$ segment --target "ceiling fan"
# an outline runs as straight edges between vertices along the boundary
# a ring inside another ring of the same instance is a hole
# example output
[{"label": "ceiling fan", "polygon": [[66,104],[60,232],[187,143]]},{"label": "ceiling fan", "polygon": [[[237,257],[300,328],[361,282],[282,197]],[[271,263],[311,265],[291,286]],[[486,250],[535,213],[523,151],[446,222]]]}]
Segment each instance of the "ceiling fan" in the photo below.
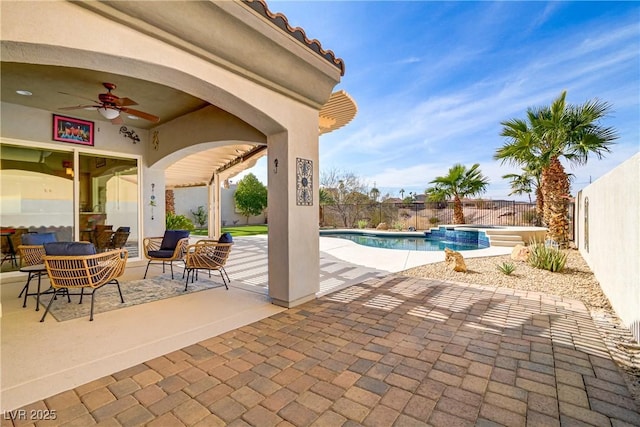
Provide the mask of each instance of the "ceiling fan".
[{"label": "ceiling fan", "polygon": [[[111,121],[112,124],[120,124],[124,123],[120,114],[121,112],[133,116],[153,122],[158,122],[160,118],[154,115],[130,108],[131,105],[138,105],[136,102],[128,98],[121,98],[111,93],[116,89],[116,85],[112,83],[102,83],[108,92],[100,94],[98,96],[99,101],[90,100],[96,104],[92,105],[80,105],[69,107],[63,107],[58,109],[63,110],[88,109],[95,109],[105,118]],[[69,93],[59,92],[71,96],[78,96]]]}]

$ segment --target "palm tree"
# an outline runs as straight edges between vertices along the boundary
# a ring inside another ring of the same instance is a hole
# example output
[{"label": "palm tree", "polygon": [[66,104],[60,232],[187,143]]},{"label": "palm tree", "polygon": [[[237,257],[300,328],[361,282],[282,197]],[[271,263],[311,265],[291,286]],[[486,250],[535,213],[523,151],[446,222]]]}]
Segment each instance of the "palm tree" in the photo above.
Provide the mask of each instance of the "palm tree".
[{"label": "palm tree", "polygon": [[527,194],[529,199],[529,203],[531,203],[531,192],[535,193],[536,197],[536,206],[534,222],[536,226],[542,226],[543,208],[543,199],[540,181],[541,177],[539,171],[533,171],[527,164],[523,168],[523,173],[520,175],[514,173],[503,175],[502,178],[510,180],[510,185],[512,190],[508,195],[520,195]]},{"label": "palm tree", "polygon": [[405,191],[404,189],[401,189],[399,192],[401,196],[401,199],[404,199],[404,195]]},{"label": "palm tree", "polygon": [[370,191],[370,196],[372,200],[372,201],[377,202],[380,195],[380,193],[379,189],[374,186]]},{"label": "palm tree", "polygon": [[515,119],[502,122],[503,128],[501,135],[509,138],[509,142],[496,151],[495,158],[540,169],[541,175],[540,184],[543,202],[543,220],[548,229],[548,237],[554,240],[564,247],[568,242],[568,210],[567,203],[569,198],[570,180],[560,160],[562,157],[571,164],[581,165],[586,163],[590,154],[595,154],[599,159],[610,151],[609,147],[618,136],[613,128],[600,126],[598,122],[607,115],[610,109],[610,104],[596,100],[575,106],[566,104],[566,90],[549,106],[538,108],[529,108],[527,112],[527,120]]},{"label": "palm tree", "polygon": [[508,194],[509,196],[516,195],[520,195],[527,194],[530,203],[532,202],[531,195],[536,187],[536,183],[534,181],[534,177],[525,171],[522,175],[515,174],[515,173],[503,175],[502,178],[510,180],[510,184],[512,191]]},{"label": "palm tree", "polygon": [[429,183],[435,186],[426,189],[425,193],[431,201],[438,202],[453,199],[454,205],[454,224],[464,224],[465,222],[462,206],[462,198],[469,196],[476,196],[485,192],[489,182],[488,178],[483,176],[479,168],[479,164],[475,163],[469,170],[463,164],[455,164],[448,172],[449,175],[438,177]]}]

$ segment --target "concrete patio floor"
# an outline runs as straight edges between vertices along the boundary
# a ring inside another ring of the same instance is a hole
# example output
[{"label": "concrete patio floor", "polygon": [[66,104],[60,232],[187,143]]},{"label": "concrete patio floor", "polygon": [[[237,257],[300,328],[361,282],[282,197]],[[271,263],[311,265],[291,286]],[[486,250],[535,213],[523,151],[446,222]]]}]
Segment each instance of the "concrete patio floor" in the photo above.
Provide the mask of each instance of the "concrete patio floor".
[{"label": "concrete patio floor", "polygon": [[[55,410],[56,420],[37,425],[111,425],[115,426],[308,425],[508,425],[586,425],[609,426],[640,425],[640,413],[583,303],[537,293],[404,277],[342,263],[328,252],[324,255],[325,282],[342,281],[320,298],[293,309],[277,311],[223,332],[136,362],[27,405],[8,415],[43,415]],[[10,421],[4,415],[1,426],[28,425],[36,420]],[[89,325],[107,324],[106,312]],[[3,378],[5,372],[5,343],[3,335]],[[104,341],[109,335],[95,337]]]},{"label": "concrete patio floor", "polygon": [[[49,316],[43,324],[38,321],[44,311],[34,311],[35,298],[29,299],[27,308],[22,308],[22,299],[17,298],[26,278],[24,274],[19,273],[9,280],[4,276],[0,290],[2,313],[0,320],[0,412],[13,409],[114,372],[280,312],[285,309],[269,303],[267,280],[267,236],[238,238],[226,269],[232,280],[230,290],[214,289],[96,314],[94,322],[89,322],[87,317],[59,322]],[[321,253],[320,292],[328,292],[374,277],[382,277],[388,272],[355,265]],[[129,262],[120,283],[143,278],[146,261]],[[161,266],[152,264],[148,277],[153,277],[162,272]],[[182,269],[176,264],[176,280],[180,281]],[[45,279],[43,289],[49,286]]]}]

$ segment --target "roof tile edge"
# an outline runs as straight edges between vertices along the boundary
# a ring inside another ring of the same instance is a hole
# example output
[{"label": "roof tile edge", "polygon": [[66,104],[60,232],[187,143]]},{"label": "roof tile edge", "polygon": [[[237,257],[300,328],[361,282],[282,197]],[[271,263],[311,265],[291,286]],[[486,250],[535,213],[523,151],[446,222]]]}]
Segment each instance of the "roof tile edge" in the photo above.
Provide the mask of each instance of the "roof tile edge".
[{"label": "roof tile edge", "polygon": [[275,25],[292,36],[294,38],[303,43],[310,49],[317,53],[335,66],[340,70],[342,77],[345,73],[345,67],[344,60],[336,57],[333,51],[323,49],[320,42],[316,39],[311,40],[307,37],[303,28],[297,27],[293,27],[289,24],[288,19],[284,14],[271,12],[264,0],[243,0],[243,2],[269,20]]}]

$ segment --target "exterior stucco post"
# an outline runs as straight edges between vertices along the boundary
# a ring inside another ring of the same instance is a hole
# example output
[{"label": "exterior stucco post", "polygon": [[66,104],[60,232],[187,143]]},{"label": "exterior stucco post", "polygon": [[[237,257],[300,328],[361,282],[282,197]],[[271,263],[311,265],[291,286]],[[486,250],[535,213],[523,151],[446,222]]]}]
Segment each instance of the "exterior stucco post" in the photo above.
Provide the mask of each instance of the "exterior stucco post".
[{"label": "exterior stucco post", "polygon": [[143,181],[144,185],[142,189],[142,226],[139,238],[140,245],[145,237],[158,236],[162,236],[166,228],[165,193],[165,181],[164,170],[156,168],[150,168],[148,169],[143,169]]},{"label": "exterior stucco post", "polygon": [[221,194],[220,189],[220,174],[215,173],[211,184],[207,186],[208,192],[208,237],[217,239],[221,234],[221,207],[220,198]]},{"label": "exterior stucco post", "polygon": [[[319,244],[318,221],[318,153],[317,112],[311,112],[305,115],[306,126],[298,121],[296,129],[270,136],[268,143],[268,203],[269,213],[268,258],[269,295],[273,303],[286,307],[293,307],[315,298],[319,288]],[[296,195],[296,162],[298,158],[311,161],[313,166],[312,193],[313,205],[298,205]]]}]

